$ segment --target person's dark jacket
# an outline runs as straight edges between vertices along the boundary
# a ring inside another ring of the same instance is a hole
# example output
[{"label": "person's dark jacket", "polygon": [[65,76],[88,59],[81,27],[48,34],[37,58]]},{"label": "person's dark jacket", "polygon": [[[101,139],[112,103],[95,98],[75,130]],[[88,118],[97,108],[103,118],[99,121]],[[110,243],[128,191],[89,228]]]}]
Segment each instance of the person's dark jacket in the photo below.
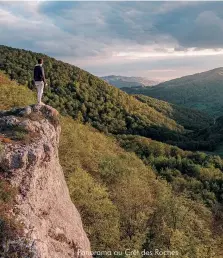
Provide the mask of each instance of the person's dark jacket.
[{"label": "person's dark jacket", "polygon": [[40,65],[36,65],[34,69],[34,81],[43,81],[45,84],[45,77],[44,68]]}]

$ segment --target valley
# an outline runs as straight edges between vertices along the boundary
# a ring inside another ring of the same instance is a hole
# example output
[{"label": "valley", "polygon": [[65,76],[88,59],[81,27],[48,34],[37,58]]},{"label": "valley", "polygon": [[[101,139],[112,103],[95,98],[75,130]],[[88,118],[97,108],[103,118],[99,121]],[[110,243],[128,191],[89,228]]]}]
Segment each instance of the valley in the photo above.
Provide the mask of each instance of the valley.
[{"label": "valley", "polygon": [[[59,149],[59,155],[60,163],[63,169],[71,198],[81,215],[83,222],[84,228],[90,241],[92,250],[154,250],[179,250],[181,257],[213,257],[220,258],[222,254],[222,240],[223,233],[221,225],[223,216],[222,210],[223,192],[223,160],[212,152],[223,139],[221,129],[222,119],[218,118],[214,124],[212,116],[205,113],[137,94],[132,96],[112,86],[95,76],[74,66],[39,53],[1,46],[0,51],[1,58],[0,87],[0,109],[4,110],[29,105],[36,102],[35,89],[32,85],[32,70],[39,56],[43,57],[46,76],[49,86],[45,91],[44,102],[60,111],[60,123],[62,128]],[[206,150],[209,154],[199,151]],[[192,247],[193,251],[189,250],[188,246]]]},{"label": "valley", "polygon": [[142,77],[130,77],[124,76],[108,75],[110,76],[105,76],[101,77],[101,78],[110,84],[118,88],[122,88],[126,87],[129,88],[148,87],[153,86],[158,84],[160,82],[157,80],[152,80]]},{"label": "valley", "polygon": [[154,87],[141,88],[133,89],[124,88],[122,89],[131,94],[141,94],[156,98],[186,107],[196,109],[207,113],[212,116],[217,117],[223,115],[223,68],[217,68],[212,70],[171,80],[163,83],[161,83]]}]

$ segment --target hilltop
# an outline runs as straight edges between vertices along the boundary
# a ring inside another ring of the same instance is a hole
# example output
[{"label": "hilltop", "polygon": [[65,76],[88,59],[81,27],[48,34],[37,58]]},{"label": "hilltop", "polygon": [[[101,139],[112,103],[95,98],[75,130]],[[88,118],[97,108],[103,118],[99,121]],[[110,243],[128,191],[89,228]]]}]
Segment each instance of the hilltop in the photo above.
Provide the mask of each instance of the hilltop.
[{"label": "hilltop", "polygon": [[218,116],[223,115],[223,68],[218,68],[205,72],[199,73],[168,81],[160,84],[155,87],[132,89],[126,88],[122,89],[131,94],[141,94],[149,96],[170,102],[176,104],[206,112],[211,115]]},{"label": "hilltop", "polygon": [[57,109],[64,115],[68,115],[74,118],[90,124],[103,132],[117,134],[137,134],[148,137],[152,137],[159,140],[162,131],[163,140],[176,138],[176,134],[180,132],[184,133],[184,128],[175,121],[166,116],[122,91],[112,86],[95,76],[74,66],[54,59],[42,54],[3,46],[0,47],[1,63],[1,68],[5,73],[9,75],[11,79],[15,80],[20,84],[25,85],[32,89],[32,80],[33,68],[38,57],[44,57],[46,79],[47,77],[49,86],[45,91],[45,97],[44,102]]},{"label": "hilltop", "polygon": [[110,84],[118,88],[122,88],[125,87],[129,88],[140,87],[145,87],[157,85],[159,82],[160,81],[151,80],[147,78],[143,77],[135,77],[131,76],[131,77],[126,76],[108,75],[110,76],[106,76],[100,77],[104,80]]}]

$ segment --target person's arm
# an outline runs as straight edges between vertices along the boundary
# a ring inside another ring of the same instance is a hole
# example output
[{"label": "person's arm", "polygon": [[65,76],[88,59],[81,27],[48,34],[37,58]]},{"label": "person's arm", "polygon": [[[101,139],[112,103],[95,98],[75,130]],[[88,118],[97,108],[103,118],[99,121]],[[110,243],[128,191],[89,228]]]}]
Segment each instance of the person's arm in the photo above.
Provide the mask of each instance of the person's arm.
[{"label": "person's arm", "polygon": [[44,69],[45,68],[41,67],[42,75],[43,82],[46,83],[45,74]]}]

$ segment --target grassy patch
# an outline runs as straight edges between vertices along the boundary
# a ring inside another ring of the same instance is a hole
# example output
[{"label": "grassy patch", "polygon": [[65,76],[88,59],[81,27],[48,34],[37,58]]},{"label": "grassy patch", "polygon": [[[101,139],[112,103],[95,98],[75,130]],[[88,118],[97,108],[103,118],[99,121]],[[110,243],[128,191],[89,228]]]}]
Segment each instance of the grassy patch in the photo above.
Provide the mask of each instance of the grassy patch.
[{"label": "grassy patch", "polygon": [[2,128],[0,136],[0,141],[4,143],[10,143],[14,141],[22,141],[26,143],[29,142],[30,139],[28,131],[22,127],[18,125],[10,125],[3,128]]},{"label": "grassy patch", "polygon": [[0,141],[0,159],[3,153],[4,148],[2,143]]},{"label": "grassy patch", "polygon": [[0,110],[5,110],[10,109],[14,107],[18,107],[25,106],[32,104],[36,102],[35,93],[30,90],[26,87],[19,85],[14,82],[9,80],[1,71],[0,74],[0,92],[1,90],[0,99]]}]

